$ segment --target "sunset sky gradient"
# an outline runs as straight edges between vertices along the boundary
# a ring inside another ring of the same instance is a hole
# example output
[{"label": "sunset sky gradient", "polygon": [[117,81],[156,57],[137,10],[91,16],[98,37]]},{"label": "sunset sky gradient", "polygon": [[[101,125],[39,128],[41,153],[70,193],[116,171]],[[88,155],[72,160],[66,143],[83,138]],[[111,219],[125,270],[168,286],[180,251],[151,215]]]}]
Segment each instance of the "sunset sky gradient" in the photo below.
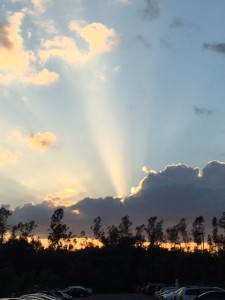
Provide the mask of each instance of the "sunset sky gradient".
[{"label": "sunset sky gradient", "polygon": [[156,215],[167,220],[168,224],[176,223],[183,217],[191,219],[202,214],[208,220],[215,215],[220,217],[225,208],[225,83],[225,45],[224,24],[225,0],[219,0],[62,0],[1,0],[0,7],[0,194],[2,205],[8,205],[14,212],[10,222],[35,220],[38,225],[38,234],[44,235],[54,209],[59,206],[65,208],[65,217],[72,230],[89,229],[94,218],[100,215],[106,225],[119,222],[122,216],[128,215],[137,223],[143,223],[150,217]]}]

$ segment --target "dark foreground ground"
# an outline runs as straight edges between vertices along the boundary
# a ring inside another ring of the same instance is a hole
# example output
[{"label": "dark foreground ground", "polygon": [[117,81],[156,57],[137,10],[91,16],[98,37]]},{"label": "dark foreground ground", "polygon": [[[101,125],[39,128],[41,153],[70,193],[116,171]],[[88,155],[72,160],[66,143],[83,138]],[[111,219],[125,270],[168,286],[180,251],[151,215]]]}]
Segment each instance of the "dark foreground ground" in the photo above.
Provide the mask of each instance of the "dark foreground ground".
[{"label": "dark foreground ground", "polygon": [[150,299],[148,300],[155,299],[143,294],[94,294],[88,299],[93,300],[145,300]]}]

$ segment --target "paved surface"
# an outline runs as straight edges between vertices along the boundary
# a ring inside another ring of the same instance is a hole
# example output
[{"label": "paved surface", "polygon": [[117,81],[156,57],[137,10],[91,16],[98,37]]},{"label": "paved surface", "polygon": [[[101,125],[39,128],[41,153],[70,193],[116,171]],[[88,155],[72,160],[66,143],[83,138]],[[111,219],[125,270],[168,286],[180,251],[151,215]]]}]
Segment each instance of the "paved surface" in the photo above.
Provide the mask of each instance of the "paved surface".
[{"label": "paved surface", "polygon": [[86,299],[89,300],[87,299],[93,300],[148,300],[155,299],[143,294],[137,294],[133,293],[135,294],[94,294],[90,297]]}]

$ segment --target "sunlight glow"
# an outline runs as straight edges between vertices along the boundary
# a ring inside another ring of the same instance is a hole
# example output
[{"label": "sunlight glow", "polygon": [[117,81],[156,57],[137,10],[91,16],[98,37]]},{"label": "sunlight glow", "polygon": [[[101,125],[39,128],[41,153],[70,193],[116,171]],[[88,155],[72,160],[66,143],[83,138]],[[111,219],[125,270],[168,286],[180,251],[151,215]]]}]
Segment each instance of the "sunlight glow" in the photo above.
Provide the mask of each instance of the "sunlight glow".
[{"label": "sunlight glow", "polygon": [[[86,114],[88,117],[89,127],[95,143],[95,146],[104,165],[115,191],[115,195],[120,195],[120,197],[124,197],[126,193],[125,171],[124,160],[124,143],[121,130],[118,125],[116,117],[116,113],[114,105],[112,88],[108,81],[104,83],[98,78],[92,75],[92,79],[87,83],[85,78],[86,89],[84,97],[85,97],[84,105],[85,105]],[[94,65],[93,68],[98,69],[99,65]]]},{"label": "sunlight glow", "polygon": [[144,173],[149,173],[149,171],[146,166],[143,166],[142,171],[146,172]]}]

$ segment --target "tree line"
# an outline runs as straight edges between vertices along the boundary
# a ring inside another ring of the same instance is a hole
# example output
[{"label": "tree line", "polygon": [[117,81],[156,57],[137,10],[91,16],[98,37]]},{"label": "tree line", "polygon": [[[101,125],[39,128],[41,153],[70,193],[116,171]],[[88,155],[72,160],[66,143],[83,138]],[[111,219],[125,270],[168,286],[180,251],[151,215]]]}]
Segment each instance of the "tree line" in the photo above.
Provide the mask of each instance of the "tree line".
[{"label": "tree line", "polygon": [[[62,289],[70,285],[83,285],[92,287],[95,291],[104,292],[121,292],[134,291],[136,286],[146,282],[164,282],[168,284],[173,284],[177,278],[181,285],[188,284],[194,285],[199,284],[211,284],[225,287],[225,231],[225,213],[218,219],[214,217],[212,221],[212,233],[205,237],[210,246],[207,250],[202,247],[203,239],[205,232],[205,219],[201,216],[196,217],[189,232],[184,218],[174,225],[164,229],[164,222],[155,216],[149,218],[146,224],[142,224],[134,228],[129,216],[122,217],[119,225],[112,225],[105,228],[102,224],[102,220],[99,216],[94,219],[91,228],[94,239],[89,240],[84,231],[77,235],[73,234],[64,222],[64,208],[57,208],[52,214],[48,231],[48,244],[45,248],[38,237],[33,234],[37,226],[34,221],[22,222],[12,226],[8,226],[8,218],[12,213],[5,207],[0,207],[0,296],[4,297],[20,295],[32,291],[35,287],[44,290],[54,288]],[[172,247],[166,249],[161,246],[168,241]],[[191,242],[195,243],[196,247],[193,252],[189,247]],[[81,248],[77,247],[78,240],[82,241]],[[177,247],[181,242],[184,247]]]},{"label": "tree line", "polygon": [[[94,218],[91,228],[95,240],[90,240],[86,235],[84,230],[78,235],[72,233],[67,225],[63,222],[64,214],[63,208],[57,208],[51,217],[50,224],[48,231],[48,248],[53,250],[64,249],[72,251],[77,249],[78,240],[82,241],[81,246],[82,248],[99,245],[102,247],[118,246],[119,247],[141,247],[150,248],[154,246],[161,246],[166,243],[169,243],[171,249],[181,247],[188,252],[191,249],[190,244],[195,244],[195,249],[201,248],[205,251],[204,244],[207,243],[207,249],[212,252],[221,250],[225,250],[225,211],[220,218],[213,217],[211,224],[212,228],[211,234],[206,235],[205,224],[205,220],[203,216],[196,217],[192,224],[192,229],[188,232],[185,218],[183,218],[176,224],[164,230],[164,221],[155,216],[148,218],[147,223],[139,225],[134,228],[129,216],[123,216],[118,226],[114,225],[103,228],[101,216]],[[13,213],[7,208],[3,206],[0,209],[0,244],[7,242],[11,242],[15,240],[23,240],[28,241],[36,247],[43,247],[40,238],[33,234],[38,225],[33,220],[28,222],[20,222],[16,225],[8,226],[8,219]]]}]

